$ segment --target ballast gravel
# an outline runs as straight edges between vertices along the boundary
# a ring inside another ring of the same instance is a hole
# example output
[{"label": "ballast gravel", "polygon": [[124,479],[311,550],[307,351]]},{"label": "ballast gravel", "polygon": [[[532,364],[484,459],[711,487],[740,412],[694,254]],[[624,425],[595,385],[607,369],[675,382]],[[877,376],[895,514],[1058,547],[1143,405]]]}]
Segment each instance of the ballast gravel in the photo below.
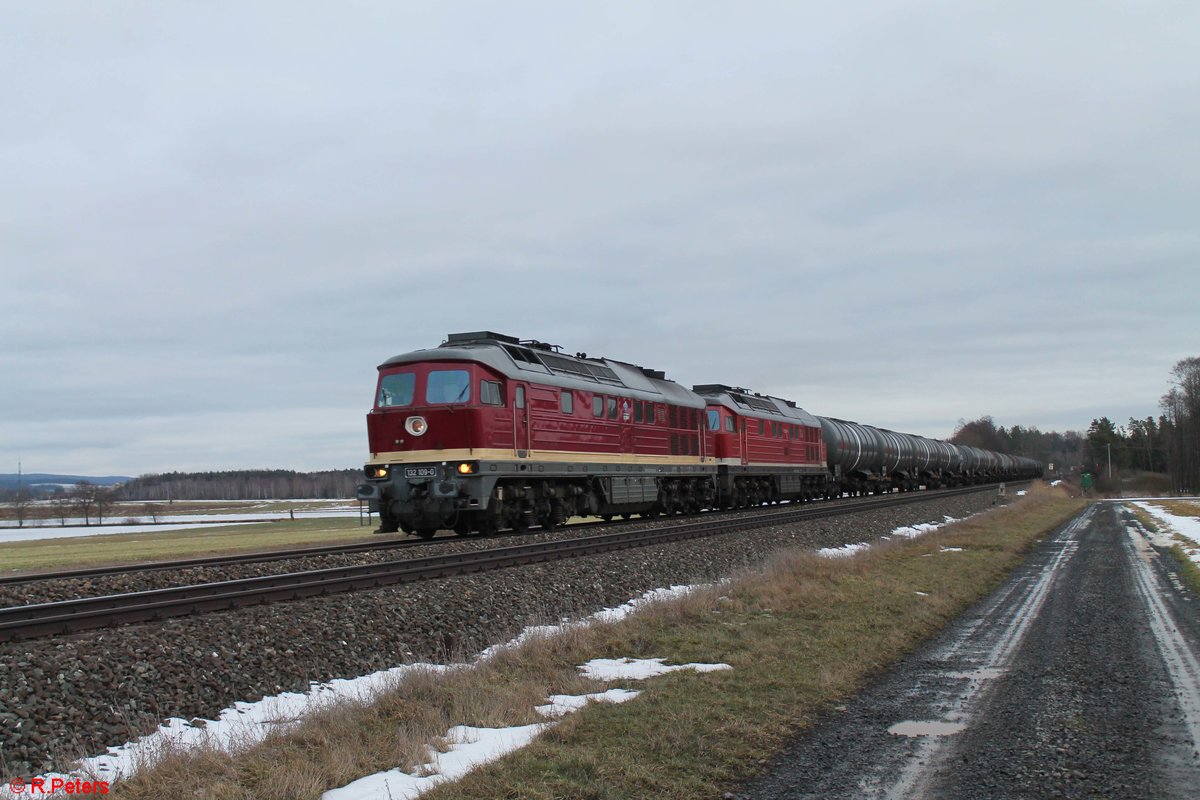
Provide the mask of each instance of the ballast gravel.
[{"label": "ballast gravel", "polygon": [[75,757],[98,753],[152,731],[165,717],[210,718],[234,703],[284,691],[303,691],[313,682],[360,675],[408,662],[467,656],[495,642],[506,641],[528,625],[592,613],[662,586],[715,581],[787,547],[820,548],[874,540],[900,526],[969,516],[993,507],[995,493],[985,492],[793,524],[482,573],[112,629],[67,637],[0,645],[0,770],[5,778],[67,768]]}]

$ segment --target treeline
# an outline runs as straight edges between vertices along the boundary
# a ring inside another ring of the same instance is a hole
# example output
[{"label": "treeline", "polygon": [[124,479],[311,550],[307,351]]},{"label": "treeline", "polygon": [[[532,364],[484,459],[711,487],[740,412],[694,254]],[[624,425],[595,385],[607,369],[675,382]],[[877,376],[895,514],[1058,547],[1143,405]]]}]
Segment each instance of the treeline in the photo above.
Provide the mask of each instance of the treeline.
[{"label": "treeline", "polygon": [[969,422],[961,421],[950,439],[951,443],[971,446],[1002,453],[1036,459],[1048,465],[1053,463],[1056,472],[1079,466],[1081,459],[1083,435],[1078,431],[1055,432],[1042,432],[1038,428],[1015,425],[1008,428],[996,425],[992,417],[986,416]]},{"label": "treeline", "polygon": [[1140,420],[1131,418],[1126,426],[1117,425],[1106,417],[1093,420],[1086,435],[1084,461],[1085,468],[1097,475],[1105,475],[1131,469],[1164,473],[1168,475],[1171,488],[1177,492],[1194,492],[1200,489],[1200,358],[1193,357],[1177,362],[1172,371],[1172,388],[1160,400],[1161,415]]},{"label": "treeline", "polygon": [[1163,425],[1160,435],[1166,449],[1167,470],[1176,488],[1193,492],[1200,491],[1200,358],[1192,357],[1178,361],[1172,371],[1173,387],[1160,401]]},{"label": "treeline", "polygon": [[182,472],[143,475],[117,488],[116,493],[118,499],[136,501],[306,499],[338,499],[354,497],[356,486],[362,476],[361,470],[347,469],[312,472],[299,472],[288,470],[248,470],[186,473]]}]

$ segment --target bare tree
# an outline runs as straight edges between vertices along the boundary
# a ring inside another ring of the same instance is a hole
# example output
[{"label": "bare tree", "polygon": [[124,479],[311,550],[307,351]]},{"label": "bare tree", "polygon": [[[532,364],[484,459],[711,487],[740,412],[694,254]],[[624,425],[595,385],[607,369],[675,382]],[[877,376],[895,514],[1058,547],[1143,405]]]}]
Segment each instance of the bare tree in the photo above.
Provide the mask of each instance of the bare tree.
[{"label": "bare tree", "polygon": [[1173,386],[1160,402],[1164,421],[1161,432],[1166,440],[1168,468],[1176,489],[1193,491],[1200,487],[1200,358],[1192,357],[1177,362],[1172,371]]},{"label": "bare tree", "polygon": [[76,499],[71,492],[59,491],[50,497],[50,504],[60,521],[61,526],[65,527],[67,517],[76,505]]},{"label": "bare tree", "polygon": [[94,498],[98,524],[102,525],[105,514],[111,509],[115,501],[114,492],[110,487],[95,487]]},{"label": "bare tree", "polygon": [[27,517],[31,500],[30,492],[26,489],[24,485],[19,484],[16,488],[11,502],[18,525],[22,528]]},{"label": "bare tree", "polygon": [[88,481],[80,481],[75,487],[71,494],[78,513],[84,518],[85,526],[91,526],[90,518],[96,503],[96,493],[99,487]]}]

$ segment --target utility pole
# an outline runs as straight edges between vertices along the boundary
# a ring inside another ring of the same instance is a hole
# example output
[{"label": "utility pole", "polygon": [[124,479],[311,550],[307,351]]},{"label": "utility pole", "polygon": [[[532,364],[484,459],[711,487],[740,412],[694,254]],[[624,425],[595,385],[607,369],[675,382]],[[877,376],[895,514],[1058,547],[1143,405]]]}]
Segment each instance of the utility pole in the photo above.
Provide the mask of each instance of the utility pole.
[{"label": "utility pole", "polygon": [[24,504],[25,500],[22,495],[23,491],[23,476],[21,459],[18,459],[18,479],[14,501],[18,522],[18,527],[23,528],[25,512]]},{"label": "utility pole", "polygon": [[1108,477],[1111,482],[1112,475],[1111,452],[1111,443],[1110,441],[1107,445],[1108,469]]}]

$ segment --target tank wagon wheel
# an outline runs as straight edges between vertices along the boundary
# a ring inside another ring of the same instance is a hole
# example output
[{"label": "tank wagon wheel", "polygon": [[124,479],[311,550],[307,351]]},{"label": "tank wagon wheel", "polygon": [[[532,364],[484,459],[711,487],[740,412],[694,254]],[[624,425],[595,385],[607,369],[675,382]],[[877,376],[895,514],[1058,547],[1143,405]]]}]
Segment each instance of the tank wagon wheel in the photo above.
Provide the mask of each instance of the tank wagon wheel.
[{"label": "tank wagon wheel", "polygon": [[600,518],[603,522],[608,523],[612,521],[614,515],[610,514],[600,514]]},{"label": "tank wagon wheel", "polygon": [[418,528],[415,532],[418,537],[422,539],[432,539],[438,530],[435,528]]}]

